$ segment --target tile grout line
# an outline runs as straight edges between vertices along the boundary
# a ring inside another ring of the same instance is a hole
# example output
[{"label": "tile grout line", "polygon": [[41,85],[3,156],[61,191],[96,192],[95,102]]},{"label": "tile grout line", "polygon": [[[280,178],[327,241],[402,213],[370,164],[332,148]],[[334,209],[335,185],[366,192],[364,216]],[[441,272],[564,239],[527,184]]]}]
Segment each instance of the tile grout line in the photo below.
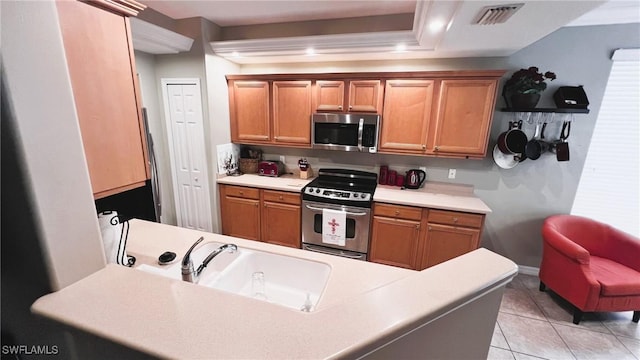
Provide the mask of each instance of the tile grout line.
[{"label": "tile grout line", "polygon": [[513,351],[510,344],[509,343],[505,335],[504,336],[504,331],[503,331],[501,326],[497,320],[496,319],[496,324],[498,327],[502,336],[507,344],[508,349],[509,351]]},{"label": "tile grout line", "polygon": [[[627,351],[629,351],[634,358],[640,360],[635,354],[625,343],[621,341],[619,336],[615,334],[614,335],[614,336],[622,345]],[[629,339],[636,340],[640,341],[640,340],[633,338],[628,338]],[[621,337],[626,338],[628,337],[623,336]]]}]

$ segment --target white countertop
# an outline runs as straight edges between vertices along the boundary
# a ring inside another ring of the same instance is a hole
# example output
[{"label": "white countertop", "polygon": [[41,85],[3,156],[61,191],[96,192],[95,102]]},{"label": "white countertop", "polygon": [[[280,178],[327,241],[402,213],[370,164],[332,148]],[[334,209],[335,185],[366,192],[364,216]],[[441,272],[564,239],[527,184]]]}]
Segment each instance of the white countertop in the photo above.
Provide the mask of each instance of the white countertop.
[{"label": "white countertop", "polygon": [[57,292],[41,297],[32,306],[32,311],[37,314],[155,356],[166,358],[196,359],[267,358],[272,359],[358,357],[378,347],[391,336],[396,337],[439,317],[491,288],[502,286],[516,274],[517,267],[512,261],[482,248],[420,272],[353,260],[138,220],[132,220],[127,253],[138,257],[138,263],[153,264],[158,255],[167,250],[175,251],[179,258],[199,236],[204,235],[206,241],[229,242],[255,249],[324,262],[330,265],[332,270],[323,298],[314,312],[307,313],[193,284],[171,279],[116,265],[111,265]]},{"label": "white countertop", "polygon": [[[406,189],[402,190],[398,187],[382,185],[377,185],[373,200],[377,202],[382,202],[403,205],[485,214],[491,213],[491,209],[479,198],[473,192],[473,188],[469,186],[440,183],[428,183],[421,189]],[[279,177],[269,177],[250,174],[246,174],[239,176],[227,176],[216,179],[218,183],[223,184],[254,187],[259,188],[294,192],[298,192],[313,179],[300,179],[291,175],[286,175]]]},{"label": "white countertop", "polygon": [[300,192],[304,186],[305,186],[314,179],[313,178],[307,179],[301,179],[293,175],[285,175],[278,177],[261,176],[253,174],[245,174],[238,176],[225,176],[217,178],[217,183],[222,184],[245,186],[267,189],[294,192]]}]

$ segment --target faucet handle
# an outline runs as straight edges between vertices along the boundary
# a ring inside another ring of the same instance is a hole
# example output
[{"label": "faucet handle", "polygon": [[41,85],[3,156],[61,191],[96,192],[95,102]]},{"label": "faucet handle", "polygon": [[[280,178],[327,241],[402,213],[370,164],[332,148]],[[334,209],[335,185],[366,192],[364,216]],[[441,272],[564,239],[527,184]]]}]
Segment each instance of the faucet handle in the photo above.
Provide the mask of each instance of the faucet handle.
[{"label": "faucet handle", "polygon": [[183,258],[182,265],[183,268],[187,266],[188,266],[189,262],[191,262],[191,258],[190,257],[191,253],[197,245],[201,243],[204,239],[204,238],[202,235],[188,250],[185,254]]}]

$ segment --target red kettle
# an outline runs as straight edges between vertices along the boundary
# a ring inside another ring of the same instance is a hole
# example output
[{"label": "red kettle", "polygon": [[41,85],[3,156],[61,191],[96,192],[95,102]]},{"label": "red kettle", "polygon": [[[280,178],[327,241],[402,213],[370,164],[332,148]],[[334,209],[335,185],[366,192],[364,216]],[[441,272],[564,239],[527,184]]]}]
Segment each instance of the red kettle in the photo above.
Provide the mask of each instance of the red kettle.
[{"label": "red kettle", "polygon": [[422,170],[416,169],[412,169],[406,172],[405,181],[405,187],[411,189],[416,189],[420,188],[426,177],[426,173]]}]

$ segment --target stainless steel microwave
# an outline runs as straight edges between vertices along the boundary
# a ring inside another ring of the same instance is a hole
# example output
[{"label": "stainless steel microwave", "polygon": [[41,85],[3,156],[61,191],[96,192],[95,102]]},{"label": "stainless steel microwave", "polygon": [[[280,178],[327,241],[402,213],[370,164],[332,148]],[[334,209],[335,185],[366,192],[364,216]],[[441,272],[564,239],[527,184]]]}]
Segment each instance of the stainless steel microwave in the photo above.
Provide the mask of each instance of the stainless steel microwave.
[{"label": "stainless steel microwave", "polygon": [[368,152],[373,153],[377,152],[378,137],[380,124],[380,116],[376,114],[361,114],[347,113],[343,114],[333,113],[317,113],[312,115],[312,147],[316,149],[321,149]]}]

